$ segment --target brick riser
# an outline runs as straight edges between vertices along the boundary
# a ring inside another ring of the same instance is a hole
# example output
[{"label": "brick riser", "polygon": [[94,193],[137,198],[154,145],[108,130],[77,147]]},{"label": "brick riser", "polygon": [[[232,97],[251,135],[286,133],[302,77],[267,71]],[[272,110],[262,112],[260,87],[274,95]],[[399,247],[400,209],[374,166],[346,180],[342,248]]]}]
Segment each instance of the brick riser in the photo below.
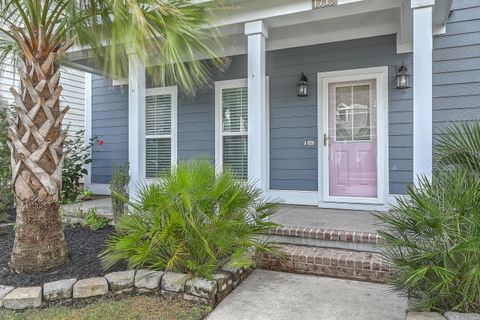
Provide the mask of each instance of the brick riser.
[{"label": "brick riser", "polygon": [[267,235],[271,235],[289,237],[297,237],[330,241],[338,241],[376,245],[384,243],[382,237],[377,233],[353,231],[335,230],[331,230],[313,227],[300,227],[280,226],[266,232]]},{"label": "brick riser", "polygon": [[356,280],[360,281],[377,282],[383,283],[387,281],[392,272],[390,265],[382,260],[382,257],[376,253],[352,251],[336,249],[287,245],[281,248],[285,255],[284,257],[279,257],[269,254],[261,253],[257,255],[257,260],[260,267],[269,270],[301,274],[305,274]]}]

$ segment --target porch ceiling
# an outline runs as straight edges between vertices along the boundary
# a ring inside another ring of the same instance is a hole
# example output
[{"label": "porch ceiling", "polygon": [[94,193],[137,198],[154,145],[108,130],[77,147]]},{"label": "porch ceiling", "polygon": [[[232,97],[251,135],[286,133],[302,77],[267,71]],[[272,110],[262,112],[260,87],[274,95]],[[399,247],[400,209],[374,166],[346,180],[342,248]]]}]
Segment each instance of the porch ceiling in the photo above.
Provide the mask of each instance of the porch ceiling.
[{"label": "porch ceiling", "polygon": [[[313,10],[312,0],[226,0],[226,8],[218,9],[215,13],[217,18],[215,24],[226,38],[224,48],[218,50],[217,54],[223,56],[243,54],[247,52],[246,38],[244,34],[244,26],[247,21],[263,20],[268,27],[270,36],[267,40],[267,50],[272,50],[370,37],[391,34],[397,34],[397,49],[399,53],[412,51],[413,33],[413,23],[411,7],[411,0],[337,0],[337,5]],[[444,26],[450,10],[452,0],[436,0],[433,19],[433,27],[434,33],[440,33],[444,31]],[[99,69],[87,55],[87,51],[78,50],[69,54],[70,66],[90,72],[98,73]]]}]

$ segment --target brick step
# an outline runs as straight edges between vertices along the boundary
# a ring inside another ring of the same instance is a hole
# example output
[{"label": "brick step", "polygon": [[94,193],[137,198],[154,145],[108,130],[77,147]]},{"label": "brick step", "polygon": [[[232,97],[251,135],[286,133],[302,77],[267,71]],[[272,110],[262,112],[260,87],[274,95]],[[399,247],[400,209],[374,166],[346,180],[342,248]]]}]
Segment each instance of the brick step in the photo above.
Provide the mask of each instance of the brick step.
[{"label": "brick step", "polygon": [[380,254],[376,253],[327,248],[289,245],[286,245],[281,248],[285,256],[281,257],[266,253],[259,253],[257,256],[258,263],[261,268],[269,270],[301,274],[305,274],[373,282],[378,282],[382,283],[387,281],[392,271],[391,265],[384,261]]},{"label": "brick step", "polygon": [[303,245],[330,248],[342,249],[371,252],[380,252],[380,244],[384,241],[378,233],[325,229],[313,227],[303,227],[281,226],[265,232],[269,236],[271,241],[284,244],[297,245]]}]

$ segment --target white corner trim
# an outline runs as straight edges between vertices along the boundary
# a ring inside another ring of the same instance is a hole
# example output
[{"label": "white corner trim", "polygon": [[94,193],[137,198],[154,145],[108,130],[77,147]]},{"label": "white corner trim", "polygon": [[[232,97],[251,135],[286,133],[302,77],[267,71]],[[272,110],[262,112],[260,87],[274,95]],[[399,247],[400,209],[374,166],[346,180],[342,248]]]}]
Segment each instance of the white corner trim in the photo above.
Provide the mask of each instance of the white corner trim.
[{"label": "white corner trim", "polygon": [[268,27],[263,21],[259,20],[257,21],[249,22],[245,23],[245,35],[249,35],[260,34],[264,36],[266,38],[268,38],[269,34],[268,33]]},{"label": "white corner trim", "polygon": [[218,171],[221,171],[223,168],[223,119],[222,115],[223,99],[223,91],[224,89],[244,87],[246,88],[248,85],[247,78],[238,79],[219,81],[215,81],[215,165]]},{"label": "white corner trim", "polygon": [[418,185],[418,181],[419,176],[424,176],[431,177],[433,164],[432,154],[433,146],[433,88],[432,90],[433,77],[432,73],[433,67],[432,57],[433,45],[432,25],[433,7],[428,6],[419,8],[413,10],[414,29],[413,76],[413,175],[415,185]]},{"label": "white corner trim", "polygon": [[[172,168],[177,164],[178,158],[178,86],[170,86],[168,87],[161,87],[149,88],[145,90],[145,98],[149,96],[162,95],[171,95],[171,131],[170,135],[171,143],[171,162]],[[142,138],[144,142],[142,146],[140,157],[141,161],[141,181],[146,180],[146,141],[147,137],[144,130]],[[146,128],[145,115],[146,110],[144,110],[143,122],[142,126]]]},{"label": "white corner trim", "polygon": [[98,195],[109,195],[111,194],[110,189],[110,185],[108,184],[100,184],[94,183],[90,185],[90,189],[93,194]]},{"label": "white corner trim", "polygon": [[137,186],[139,185],[142,175],[142,171],[141,150],[144,150],[144,138],[143,140],[145,130],[144,126],[145,108],[145,88],[146,84],[145,71],[145,66],[136,53],[129,54],[129,65],[128,110],[128,144],[129,148],[130,180],[130,191],[132,199],[137,199]]},{"label": "white corner trim", "polygon": [[328,193],[329,180],[328,179],[328,148],[323,146],[323,142],[318,144],[318,179],[319,201],[319,206],[338,207],[340,203],[356,205],[378,205],[382,206],[386,203],[389,192],[389,170],[388,125],[388,66],[378,67],[346,70],[318,73],[317,80],[317,100],[318,112],[317,116],[319,120],[318,127],[318,133],[319,141],[323,140],[324,133],[328,135],[328,110],[326,106],[328,105],[328,82],[338,82],[353,81],[369,79],[375,79],[377,83],[377,153],[377,191],[378,195],[376,199],[364,198],[352,198],[330,197]]},{"label": "white corner trim", "polygon": [[[85,132],[85,143],[89,143],[92,137],[92,74],[88,73],[85,73]],[[90,189],[92,175],[91,172],[92,166],[90,162],[86,167],[88,174],[84,177],[85,185]],[[89,155],[92,157],[92,154]]]}]

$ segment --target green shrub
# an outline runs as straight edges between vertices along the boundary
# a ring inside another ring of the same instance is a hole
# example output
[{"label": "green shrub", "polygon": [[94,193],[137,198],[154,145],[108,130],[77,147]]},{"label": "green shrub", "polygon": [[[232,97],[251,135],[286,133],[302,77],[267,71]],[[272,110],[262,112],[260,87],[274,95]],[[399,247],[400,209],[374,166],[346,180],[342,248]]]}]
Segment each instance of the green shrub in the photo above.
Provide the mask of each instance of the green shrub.
[{"label": "green shrub", "polygon": [[108,268],[120,261],[126,261],[131,268],[165,269],[177,272],[182,272],[209,278],[227,262],[234,266],[249,267],[255,264],[251,252],[252,247],[265,252],[276,252],[274,246],[265,238],[261,236],[265,230],[274,226],[267,218],[279,207],[275,204],[266,204],[261,198],[261,192],[254,188],[250,183],[236,179],[233,173],[227,170],[217,174],[214,166],[208,160],[197,160],[180,163],[171,173],[167,172],[155,183],[144,187],[139,193],[139,201],[131,204],[135,211],[128,215],[122,216],[116,226],[116,233],[107,241],[106,248],[101,257],[104,267]]},{"label": "green shrub", "polygon": [[387,231],[379,231],[386,240],[385,256],[396,266],[393,281],[397,288],[407,293],[415,302],[417,307],[444,311],[453,310],[479,312],[480,308],[480,179],[464,171],[446,171],[433,177],[432,183],[423,178],[418,188],[410,186],[407,195],[410,199],[399,198],[397,207],[389,213],[377,216],[389,227]]},{"label": "green shrub", "polygon": [[8,114],[8,108],[7,104],[0,100],[0,222],[6,220],[7,216],[10,211],[14,206],[14,199],[10,184],[11,178],[11,173],[10,150],[7,143],[8,139],[7,131],[9,126],[7,119],[9,115]]},{"label": "green shrub", "polygon": [[417,187],[409,185],[406,197],[397,198],[398,204],[390,213],[377,215],[387,228],[378,232],[386,239],[384,255],[396,268],[392,281],[397,289],[407,294],[418,308],[444,311],[455,310],[463,312],[480,312],[480,152],[480,123],[459,123],[443,132],[435,150],[436,167],[431,182],[423,176]]},{"label": "green shrub", "polygon": [[109,220],[105,217],[98,215],[97,212],[96,208],[92,208],[87,211],[87,212],[82,214],[84,220],[82,224],[83,226],[93,230],[99,230],[105,228],[108,224]]},{"label": "green shrub", "polygon": [[436,142],[437,147],[434,150],[436,163],[439,167],[438,170],[443,170],[444,166],[468,170],[478,174],[480,174],[480,121],[460,121],[462,122],[455,123],[440,132],[438,140]]},{"label": "green shrub", "polygon": [[62,204],[67,204],[77,202],[82,194],[82,188],[80,182],[83,177],[88,173],[86,167],[91,161],[91,151],[93,146],[97,141],[95,137],[86,143],[85,140],[85,130],[80,130],[66,139],[64,143],[64,151],[67,155],[64,161],[64,165],[62,173]]},{"label": "green shrub", "polygon": [[114,164],[112,180],[111,181],[110,188],[112,196],[112,211],[115,223],[117,222],[121,216],[122,216],[126,213],[128,209],[128,205],[125,201],[129,198],[128,187],[130,181],[129,170],[129,164],[128,162],[123,165],[118,166]]}]

